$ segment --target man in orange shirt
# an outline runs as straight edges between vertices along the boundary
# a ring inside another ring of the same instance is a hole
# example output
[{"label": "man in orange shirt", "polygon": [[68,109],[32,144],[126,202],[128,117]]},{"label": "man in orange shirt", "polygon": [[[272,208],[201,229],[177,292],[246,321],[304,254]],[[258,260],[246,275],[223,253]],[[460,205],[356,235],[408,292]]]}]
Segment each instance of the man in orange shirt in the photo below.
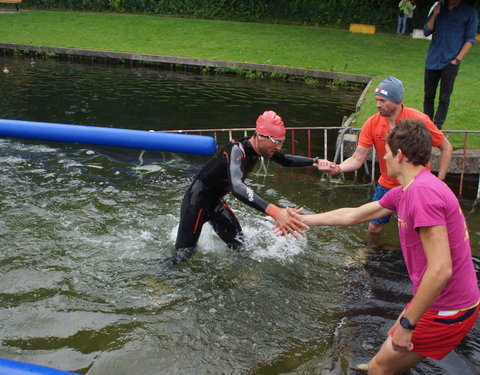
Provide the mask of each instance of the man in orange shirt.
[{"label": "man in orange shirt", "polygon": [[[380,165],[380,177],[372,201],[378,201],[392,188],[399,185],[397,179],[388,176],[386,167],[385,154],[385,138],[391,129],[395,127],[399,120],[409,118],[422,120],[432,136],[432,145],[440,150],[438,178],[444,181],[450,163],[453,149],[450,143],[427,115],[415,109],[406,107],[402,104],[404,89],[402,82],[395,77],[388,77],[378,85],[375,91],[375,96],[378,113],[370,117],[363,125],[360,133],[357,147],[353,155],[340,164],[322,160],[317,165],[318,169],[333,175],[345,172],[349,172],[359,169],[363,164],[372,146],[374,146]],[[380,233],[391,216],[387,216],[370,222],[367,230],[371,233]]]}]

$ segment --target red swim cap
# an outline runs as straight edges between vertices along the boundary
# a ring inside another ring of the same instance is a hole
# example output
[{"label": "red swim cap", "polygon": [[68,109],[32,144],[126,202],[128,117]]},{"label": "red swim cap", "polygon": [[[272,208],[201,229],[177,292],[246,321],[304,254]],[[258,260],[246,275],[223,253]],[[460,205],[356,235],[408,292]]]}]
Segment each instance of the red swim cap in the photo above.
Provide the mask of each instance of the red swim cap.
[{"label": "red swim cap", "polygon": [[266,111],[261,115],[259,116],[256,122],[256,131],[258,134],[275,137],[284,137],[286,132],[284,126],[284,124],[280,116],[279,116],[273,111]]}]

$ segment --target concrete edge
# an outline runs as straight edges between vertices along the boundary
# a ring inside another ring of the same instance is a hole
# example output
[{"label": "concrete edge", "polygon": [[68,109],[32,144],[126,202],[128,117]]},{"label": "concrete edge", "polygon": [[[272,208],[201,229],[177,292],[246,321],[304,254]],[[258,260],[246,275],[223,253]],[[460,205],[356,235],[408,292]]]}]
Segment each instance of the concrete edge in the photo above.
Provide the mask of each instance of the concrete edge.
[{"label": "concrete edge", "polygon": [[161,55],[157,55],[110,51],[106,51],[72,48],[39,46],[23,44],[5,43],[0,43],[0,49],[52,53],[64,55],[119,59],[134,61],[139,61],[172,64],[178,64],[190,66],[224,68],[241,68],[247,70],[266,72],[274,72],[298,76],[305,76],[316,78],[329,80],[342,79],[352,83],[368,84],[373,77],[348,73],[343,73],[304,68],[291,67],[287,66],[252,63],[246,63],[231,61],[204,59]]}]

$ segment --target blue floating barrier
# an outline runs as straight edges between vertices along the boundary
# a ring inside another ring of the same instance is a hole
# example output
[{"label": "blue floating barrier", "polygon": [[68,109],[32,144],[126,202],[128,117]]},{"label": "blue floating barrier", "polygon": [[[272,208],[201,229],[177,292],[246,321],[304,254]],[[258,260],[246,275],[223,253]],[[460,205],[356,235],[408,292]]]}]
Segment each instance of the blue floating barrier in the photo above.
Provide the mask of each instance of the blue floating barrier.
[{"label": "blue floating barrier", "polygon": [[75,125],[0,119],[0,136],[59,142],[77,143],[101,146],[121,147],[157,151],[192,154],[207,156],[212,155],[216,149],[216,143],[213,137],[198,135],[126,129],[79,125]]},{"label": "blue floating barrier", "polygon": [[37,365],[16,361],[5,359],[0,358],[0,374],[3,375],[78,375],[78,374],[70,372],[55,369],[43,366]]}]

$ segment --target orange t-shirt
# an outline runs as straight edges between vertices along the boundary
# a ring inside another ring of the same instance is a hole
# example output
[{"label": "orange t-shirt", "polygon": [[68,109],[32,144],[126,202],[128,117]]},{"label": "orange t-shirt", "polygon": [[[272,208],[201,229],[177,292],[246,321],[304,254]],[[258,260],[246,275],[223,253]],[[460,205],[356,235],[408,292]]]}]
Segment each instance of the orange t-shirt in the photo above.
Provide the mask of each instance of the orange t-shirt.
[{"label": "orange t-shirt", "polygon": [[[378,113],[369,118],[362,127],[359,137],[358,145],[369,148],[373,145],[377,154],[380,166],[380,176],[378,183],[388,189],[391,189],[399,184],[396,178],[389,177],[387,173],[386,162],[384,158],[386,152],[385,147],[386,142],[385,138],[390,130],[390,126],[385,118]],[[402,105],[402,110],[396,121],[409,118],[422,120],[432,136],[432,146],[437,147],[441,145],[445,139],[443,134],[430,119],[427,115],[415,109],[406,107]]]}]

